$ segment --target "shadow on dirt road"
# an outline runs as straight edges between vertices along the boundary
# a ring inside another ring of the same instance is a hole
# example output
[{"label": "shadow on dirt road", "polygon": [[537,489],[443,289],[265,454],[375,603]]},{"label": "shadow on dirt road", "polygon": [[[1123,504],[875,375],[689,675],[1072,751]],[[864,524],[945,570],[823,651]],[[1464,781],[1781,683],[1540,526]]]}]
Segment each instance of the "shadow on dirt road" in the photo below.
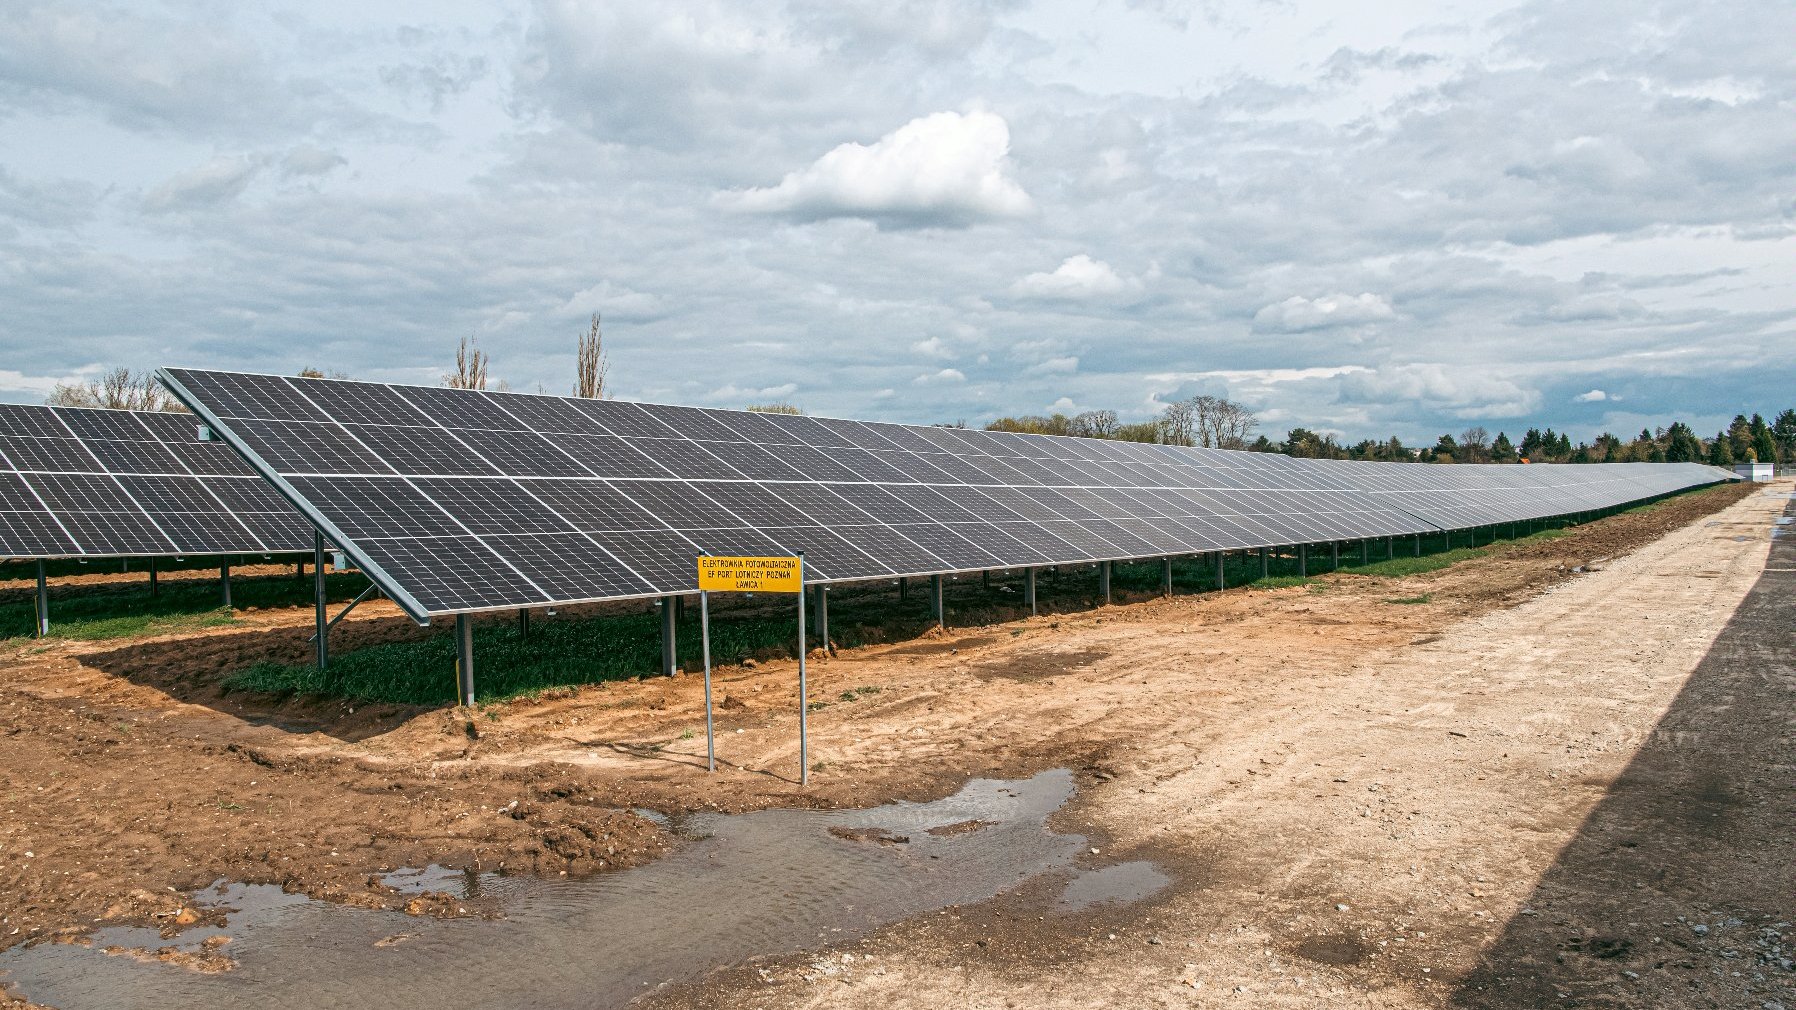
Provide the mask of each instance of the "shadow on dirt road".
[{"label": "shadow on dirt road", "polygon": [[[1796,822],[1796,794],[1788,783],[1796,752],[1792,726],[1796,681],[1796,535],[1774,537],[1765,571],[1732,616],[1653,732],[1475,969],[1462,982],[1452,1005],[1472,1008],[1796,1005],[1796,941],[1796,859],[1791,858],[1790,833]],[[1784,514],[1796,516],[1796,501]]]}]

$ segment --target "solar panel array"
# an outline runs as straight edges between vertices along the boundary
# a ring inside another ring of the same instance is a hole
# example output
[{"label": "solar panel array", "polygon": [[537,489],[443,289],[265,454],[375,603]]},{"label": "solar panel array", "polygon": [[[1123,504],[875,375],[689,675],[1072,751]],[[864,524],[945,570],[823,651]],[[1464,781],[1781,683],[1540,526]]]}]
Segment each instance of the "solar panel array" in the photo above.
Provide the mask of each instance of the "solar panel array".
[{"label": "solar panel array", "polygon": [[[160,373],[167,386],[227,438],[416,619],[461,612],[690,592],[698,555],[806,554],[807,581],[832,582],[1135,558],[1436,531],[1402,499],[1368,490],[1366,471],[1265,454],[533,395],[172,369]],[[1721,478],[1688,473],[1688,485]],[[1636,486],[1609,491],[1644,497]]]},{"label": "solar panel array", "polygon": [[1353,485],[1442,529],[1457,529],[1588,512],[1655,497],[1697,485],[1731,479],[1725,471],[1696,463],[1641,463],[1598,465],[1546,465],[1464,464],[1424,467],[1401,463],[1345,461],[1311,461],[1320,466],[1345,473]]},{"label": "solar panel array", "polygon": [[197,419],[191,414],[0,404],[0,557],[17,559],[290,552],[311,549],[312,527],[226,443],[197,441]]}]

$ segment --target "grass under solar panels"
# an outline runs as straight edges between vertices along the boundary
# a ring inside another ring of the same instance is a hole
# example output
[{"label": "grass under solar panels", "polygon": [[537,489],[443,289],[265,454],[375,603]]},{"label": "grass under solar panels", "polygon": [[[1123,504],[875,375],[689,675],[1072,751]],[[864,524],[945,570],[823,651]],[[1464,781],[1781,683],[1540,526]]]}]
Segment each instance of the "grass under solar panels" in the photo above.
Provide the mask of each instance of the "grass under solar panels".
[{"label": "grass under solar panels", "polygon": [[[303,580],[288,575],[232,576],[232,609],[223,608],[218,578],[168,578],[160,581],[157,595],[151,596],[146,581],[79,584],[61,592],[53,586],[51,639],[92,640],[142,637],[234,624],[236,612],[250,608],[264,609],[311,606],[313,582],[310,571]],[[34,637],[35,605],[30,596],[16,591],[0,604],[0,639]],[[352,572],[327,575],[327,591],[332,602],[348,601],[368,585],[365,576]]]},{"label": "grass under solar panels", "polygon": [[[515,620],[501,615],[475,622],[475,647],[481,659],[478,699],[491,701],[656,674],[660,663],[660,616],[651,612],[536,619],[527,638],[519,636]],[[278,694],[311,694],[390,703],[433,705],[455,702],[455,684],[441,672],[455,661],[452,635],[433,635],[427,638],[383,644],[336,655],[326,672],[308,664],[261,663],[235,673],[225,683],[230,689]],[[903,602],[889,582],[831,590],[830,638],[840,648],[906,641],[934,626],[927,582],[918,581]],[[792,656],[797,636],[792,602],[734,604],[721,596],[712,616],[712,659],[719,666],[747,659]],[[967,626],[1009,622],[1024,617],[1020,573],[996,574],[989,589],[976,575],[949,581],[944,591],[951,622]],[[1391,579],[1440,569],[1502,549],[1485,534],[1482,547],[1449,546],[1444,534],[1425,539],[1421,558],[1403,554],[1386,562],[1379,544],[1369,564],[1360,564],[1358,551],[1342,552],[1341,573]],[[1326,585],[1315,578],[1330,571],[1327,552],[1310,551],[1309,577],[1300,576],[1295,551],[1271,554],[1265,579],[1256,552],[1228,554],[1225,563],[1227,586],[1267,589]],[[1043,614],[1080,612],[1100,604],[1098,577],[1093,567],[1077,566],[1038,575],[1038,606]],[[1117,602],[1160,594],[1164,570],[1158,560],[1114,565],[1111,588]],[[1174,591],[1180,595],[1212,591],[1216,585],[1213,559],[1180,558],[1173,563]],[[680,662],[688,670],[699,665],[698,610],[688,606],[677,636]],[[1543,540],[1565,535],[1560,529],[1546,529],[1520,540]],[[1414,544],[1405,537],[1398,544],[1408,553]]]}]

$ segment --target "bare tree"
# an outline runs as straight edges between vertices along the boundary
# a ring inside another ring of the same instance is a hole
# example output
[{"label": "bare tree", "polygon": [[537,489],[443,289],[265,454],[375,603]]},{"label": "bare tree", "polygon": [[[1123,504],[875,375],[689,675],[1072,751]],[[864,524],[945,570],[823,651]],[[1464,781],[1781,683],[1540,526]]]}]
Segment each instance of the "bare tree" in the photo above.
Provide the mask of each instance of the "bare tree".
[{"label": "bare tree", "polygon": [[1481,426],[1474,426],[1463,431],[1459,439],[1459,454],[1464,462],[1487,462],[1490,457],[1490,437],[1488,431]]},{"label": "bare tree", "polygon": [[46,399],[47,405],[60,406],[182,412],[186,409],[165,391],[149,371],[139,372],[123,367],[116,367],[106,372],[98,379],[75,385],[58,384]]},{"label": "bare tree", "polygon": [[750,412],[773,414],[801,415],[805,412],[799,407],[789,402],[783,401],[779,401],[763,404],[749,404],[745,409]]},{"label": "bare tree", "polygon": [[1100,438],[1113,438],[1119,426],[1118,416],[1115,410],[1086,410],[1071,418],[1068,425],[1068,434],[1081,437]]},{"label": "bare tree", "polygon": [[465,337],[460,341],[456,354],[456,370],[443,376],[443,383],[451,388],[484,390],[487,384],[489,359],[469,338]]},{"label": "bare tree", "polygon": [[1231,449],[1246,448],[1248,438],[1257,426],[1257,417],[1244,406],[1224,398],[1200,395],[1168,404],[1159,419],[1160,439],[1164,444]]},{"label": "bare tree", "polygon": [[589,330],[580,336],[577,349],[575,396],[583,398],[602,399],[606,397],[606,380],[608,375],[609,363],[602,344],[601,315],[595,312],[591,317]]}]

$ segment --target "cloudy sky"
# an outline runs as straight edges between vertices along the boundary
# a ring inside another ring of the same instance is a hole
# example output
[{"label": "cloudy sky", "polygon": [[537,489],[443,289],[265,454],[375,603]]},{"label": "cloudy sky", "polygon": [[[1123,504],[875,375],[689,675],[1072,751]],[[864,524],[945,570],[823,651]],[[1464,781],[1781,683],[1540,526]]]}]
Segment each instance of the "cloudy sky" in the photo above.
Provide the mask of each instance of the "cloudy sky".
[{"label": "cloudy sky", "polygon": [[1796,400],[1796,9],[1785,1],[1321,4],[1174,0],[676,2],[392,5],[432,20],[391,17],[367,2],[111,4],[6,0],[0,27],[0,399],[38,401],[53,383],[110,366],[175,364],[289,373],[310,365],[384,381],[437,382],[460,336],[474,336],[512,389],[568,391],[576,335],[602,311],[617,396],[722,407],[783,398],[819,413],[927,423],[1105,406],[1142,419],[1169,399],[1206,391],[1245,400],[1275,436],[1298,423],[1355,437],[1554,425],[1581,437],[1687,417],[1709,432],[1738,410],[1779,410]]}]

